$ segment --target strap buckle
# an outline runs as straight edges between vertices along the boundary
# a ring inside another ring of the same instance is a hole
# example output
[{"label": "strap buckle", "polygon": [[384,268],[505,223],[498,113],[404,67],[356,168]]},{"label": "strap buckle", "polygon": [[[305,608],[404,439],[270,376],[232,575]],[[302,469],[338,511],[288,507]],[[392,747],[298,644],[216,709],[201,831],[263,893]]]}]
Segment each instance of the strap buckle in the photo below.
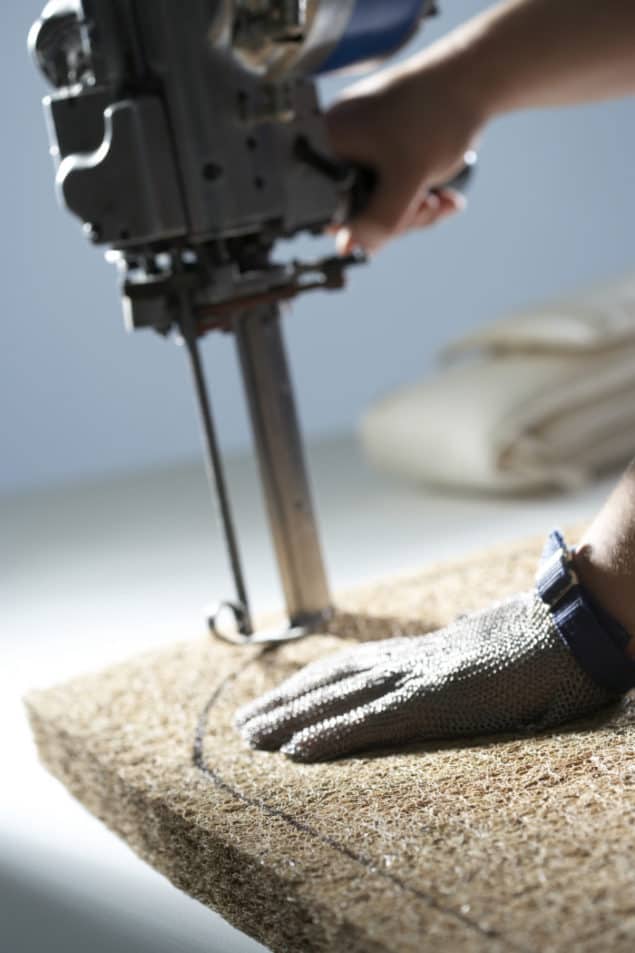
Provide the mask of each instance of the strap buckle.
[{"label": "strap buckle", "polygon": [[538,587],[541,598],[552,608],[558,606],[571,590],[580,585],[580,580],[574,568],[571,551],[561,546],[551,554],[541,566],[538,583]]}]

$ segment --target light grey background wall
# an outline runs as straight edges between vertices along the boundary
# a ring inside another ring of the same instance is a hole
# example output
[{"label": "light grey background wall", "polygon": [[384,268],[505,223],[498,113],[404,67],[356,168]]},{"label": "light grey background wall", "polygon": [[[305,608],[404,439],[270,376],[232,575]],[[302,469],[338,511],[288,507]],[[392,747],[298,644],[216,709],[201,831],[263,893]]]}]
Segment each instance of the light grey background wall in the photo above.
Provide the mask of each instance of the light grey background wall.
[{"label": "light grey background wall", "polygon": [[[350,428],[370,399],[422,373],[444,341],[480,322],[541,297],[623,272],[635,263],[635,109],[631,100],[607,105],[520,115],[494,124],[483,143],[481,168],[468,214],[438,229],[400,241],[354,277],[348,294],[305,298],[287,320],[289,345],[305,429],[311,435]],[[2,90],[1,171],[3,318],[0,385],[0,489],[23,487],[104,472],[167,464],[198,452],[198,436],[183,354],[147,332],[128,337],[123,331],[113,271],[85,241],[76,222],[57,208],[39,100],[45,87],[25,54],[25,33],[41,7],[40,0],[3,0],[0,12],[0,86]],[[235,449],[248,443],[248,431],[230,340],[208,339],[206,358],[224,445]],[[443,14],[419,41],[423,43],[487,4],[473,0],[445,0]],[[332,96],[339,85],[331,80],[324,85],[325,96]]]}]

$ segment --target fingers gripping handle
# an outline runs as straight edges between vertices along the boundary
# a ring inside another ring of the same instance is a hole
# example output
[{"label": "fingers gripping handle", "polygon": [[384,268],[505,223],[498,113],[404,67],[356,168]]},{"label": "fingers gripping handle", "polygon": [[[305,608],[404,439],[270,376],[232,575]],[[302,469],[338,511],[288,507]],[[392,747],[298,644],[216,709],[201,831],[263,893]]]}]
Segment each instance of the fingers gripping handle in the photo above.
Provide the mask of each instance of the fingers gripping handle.
[{"label": "fingers gripping handle", "polygon": [[465,193],[470,186],[478,164],[478,154],[473,150],[468,150],[464,156],[464,164],[462,169],[446,184],[439,188],[447,188],[455,190],[461,193]]},{"label": "fingers gripping handle", "polygon": [[[350,192],[346,219],[353,219],[362,214],[367,207],[379,183],[378,175],[375,170],[369,167],[360,165],[355,167],[355,178]],[[452,180],[442,185],[437,186],[433,191],[448,188],[463,193],[467,190],[474,175],[478,160],[476,152],[471,150],[465,153],[463,167]]]}]

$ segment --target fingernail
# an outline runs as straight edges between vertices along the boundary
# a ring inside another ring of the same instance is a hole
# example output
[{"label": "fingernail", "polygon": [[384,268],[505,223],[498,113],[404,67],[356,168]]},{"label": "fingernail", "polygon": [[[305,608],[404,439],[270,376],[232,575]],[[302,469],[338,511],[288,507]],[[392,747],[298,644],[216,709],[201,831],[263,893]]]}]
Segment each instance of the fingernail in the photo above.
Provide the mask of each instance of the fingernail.
[{"label": "fingernail", "polygon": [[468,203],[467,199],[464,195],[460,193],[456,193],[455,202],[456,211],[460,212],[464,211],[467,207]]},{"label": "fingernail", "polygon": [[336,250],[339,255],[345,255],[349,253],[352,245],[352,234],[350,228],[341,228],[337,233],[335,242],[336,244]]},{"label": "fingernail", "polygon": [[441,191],[441,196],[445,199],[446,203],[451,203],[453,211],[460,212],[464,210],[468,205],[468,201],[465,195],[459,191],[451,188],[446,188]]}]

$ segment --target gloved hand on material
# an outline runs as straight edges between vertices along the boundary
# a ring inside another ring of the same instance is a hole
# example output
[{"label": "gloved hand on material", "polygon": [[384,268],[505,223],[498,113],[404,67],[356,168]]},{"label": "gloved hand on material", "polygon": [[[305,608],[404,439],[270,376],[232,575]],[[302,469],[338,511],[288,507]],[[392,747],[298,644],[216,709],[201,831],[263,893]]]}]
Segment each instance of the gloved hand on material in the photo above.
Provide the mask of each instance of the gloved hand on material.
[{"label": "gloved hand on material", "polygon": [[361,425],[362,442],[371,461],[381,468],[416,482],[495,491],[524,491],[546,487],[574,487],[605,470],[626,463],[635,452],[635,275],[601,289],[499,321],[456,342],[447,350],[452,363],[427,379],[382,400],[369,410]]},{"label": "gloved hand on material", "polygon": [[563,539],[555,532],[549,539],[534,591],[520,594],[485,611],[466,616],[435,634],[367,643],[307,666],[272,692],[239,711],[235,722],[250,746],[280,751],[297,761],[314,761],[346,755],[382,745],[528,729],[543,729],[586,715],[612,702],[635,683],[635,663],[625,656],[629,635],[595,605],[578,585],[568,602],[560,601],[570,578]]}]

